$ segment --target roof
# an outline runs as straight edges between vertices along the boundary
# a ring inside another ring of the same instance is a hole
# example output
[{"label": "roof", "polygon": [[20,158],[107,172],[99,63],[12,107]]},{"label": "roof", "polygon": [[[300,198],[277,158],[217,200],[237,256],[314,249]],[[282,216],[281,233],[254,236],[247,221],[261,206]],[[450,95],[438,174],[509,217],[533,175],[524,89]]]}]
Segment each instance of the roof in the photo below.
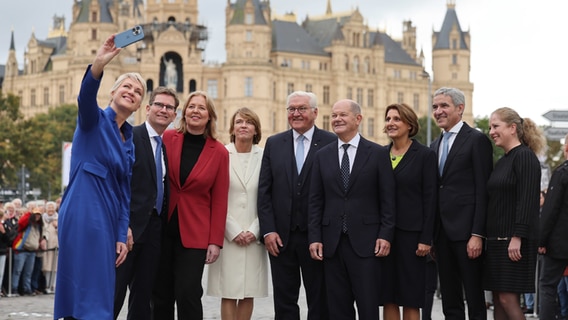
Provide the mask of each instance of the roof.
[{"label": "roof", "polygon": [[287,52],[291,52],[304,54],[321,55],[329,55],[329,53],[325,52],[322,46],[319,45],[317,41],[300,26],[294,22],[274,20],[272,26],[272,51]]},{"label": "roof", "polygon": [[269,7],[269,2],[260,2],[260,0],[238,0],[233,4],[231,4],[231,8],[234,10],[232,18],[229,24],[233,25],[236,24],[245,24],[245,6],[247,1],[251,1],[254,8],[254,25],[267,25],[267,20],[266,22],[264,15],[262,11]]},{"label": "roof", "polygon": [[454,27],[458,30],[460,35],[459,44],[459,49],[469,49],[465,40],[465,35],[468,32],[463,32],[460,25],[458,20],[456,11],[454,5],[449,5],[441,28],[439,32],[435,32],[436,38],[436,42],[433,47],[433,49],[450,49],[450,34]]},{"label": "roof", "polygon": [[60,54],[65,53],[67,45],[67,37],[56,37],[54,38],[49,38],[45,40],[37,40],[39,46],[53,48],[54,50],[51,56]]},{"label": "roof", "polygon": [[[350,16],[342,16],[318,20],[311,20],[307,19],[300,25],[294,22],[274,20],[272,26],[272,51],[286,52],[290,52],[313,55],[330,56],[330,53],[324,49],[332,45],[333,40],[344,40],[342,29],[343,25],[349,21]],[[389,35],[379,32],[370,32],[370,46],[377,45],[383,45],[385,49],[385,63],[391,63],[413,65],[419,65],[402,47],[400,43],[392,39]]]},{"label": "roof", "polygon": [[82,0],[79,3],[80,7],[80,11],[75,22],[84,23],[90,22],[90,13],[89,8],[92,2],[93,1],[98,1],[101,9],[100,14],[99,21],[105,23],[112,23],[113,21],[112,17],[110,13],[110,7],[114,1],[110,0]]}]

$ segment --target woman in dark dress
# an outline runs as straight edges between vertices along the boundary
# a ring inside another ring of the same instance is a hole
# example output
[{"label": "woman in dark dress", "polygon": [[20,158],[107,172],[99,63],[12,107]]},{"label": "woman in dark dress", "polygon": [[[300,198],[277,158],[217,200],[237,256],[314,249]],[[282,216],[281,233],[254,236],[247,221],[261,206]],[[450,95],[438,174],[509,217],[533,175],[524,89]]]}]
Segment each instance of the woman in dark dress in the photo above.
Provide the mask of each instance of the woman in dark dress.
[{"label": "woman in dark dress", "polygon": [[436,208],[437,188],[437,158],[435,151],[421,144],[412,138],[417,134],[419,127],[417,116],[411,108],[404,104],[393,104],[386,107],[384,131],[393,142],[389,145],[390,157],[396,181],[396,205],[397,209],[394,238],[392,243],[390,255],[382,260],[383,264],[381,282],[381,303],[384,307],[384,320],[400,319],[399,305],[403,307],[402,319],[407,320],[420,320],[420,308],[424,306],[426,287],[426,257],[430,251],[434,225],[434,213]]},{"label": "woman in dark dress", "polygon": [[545,145],[542,134],[531,119],[523,119],[511,108],[500,108],[493,112],[490,119],[490,135],[496,145],[504,150],[505,154],[496,164],[487,185],[489,200],[486,224],[487,240],[486,260],[484,274],[484,289],[493,291],[494,309],[494,319],[525,319],[520,303],[520,294],[535,292],[535,273],[537,250],[536,227],[538,223],[541,168],[537,156]]}]

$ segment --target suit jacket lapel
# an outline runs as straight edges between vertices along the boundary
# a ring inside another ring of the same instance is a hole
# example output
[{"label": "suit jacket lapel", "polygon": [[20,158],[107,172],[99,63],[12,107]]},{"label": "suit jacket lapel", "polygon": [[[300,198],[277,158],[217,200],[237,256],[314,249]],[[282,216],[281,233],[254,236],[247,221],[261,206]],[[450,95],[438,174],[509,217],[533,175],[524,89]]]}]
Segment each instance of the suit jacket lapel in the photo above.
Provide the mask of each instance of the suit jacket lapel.
[{"label": "suit jacket lapel", "polygon": [[444,172],[446,171],[446,168],[449,168],[455,157],[459,152],[459,151],[468,139],[469,139],[470,135],[472,129],[464,122],[462,127],[456,136],[453,143],[451,148],[449,151],[448,156],[445,163]]},{"label": "suit jacket lapel", "polygon": [[349,182],[347,192],[348,192],[355,181],[359,175],[362,169],[367,162],[370,155],[370,149],[371,145],[361,136],[359,144],[357,148],[355,159],[353,164],[349,179]]},{"label": "suit jacket lapel", "polygon": [[403,170],[405,166],[407,166],[408,163],[412,163],[412,158],[416,157],[417,145],[417,141],[413,140],[411,145],[407,151],[402,158],[398,165],[394,168],[394,172],[398,172]]}]

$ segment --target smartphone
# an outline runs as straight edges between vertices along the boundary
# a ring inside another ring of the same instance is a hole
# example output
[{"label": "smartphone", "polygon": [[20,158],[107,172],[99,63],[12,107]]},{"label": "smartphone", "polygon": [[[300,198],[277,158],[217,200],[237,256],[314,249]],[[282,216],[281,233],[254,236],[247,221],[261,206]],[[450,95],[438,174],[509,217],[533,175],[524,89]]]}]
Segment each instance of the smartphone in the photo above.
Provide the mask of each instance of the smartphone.
[{"label": "smartphone", "polygon": [[125,47],[131,44],[141,40],[144,38],[144,33],[142,27],[139,25],[124,31],[116,35],[114,41],[116,47],[121,48]]}]

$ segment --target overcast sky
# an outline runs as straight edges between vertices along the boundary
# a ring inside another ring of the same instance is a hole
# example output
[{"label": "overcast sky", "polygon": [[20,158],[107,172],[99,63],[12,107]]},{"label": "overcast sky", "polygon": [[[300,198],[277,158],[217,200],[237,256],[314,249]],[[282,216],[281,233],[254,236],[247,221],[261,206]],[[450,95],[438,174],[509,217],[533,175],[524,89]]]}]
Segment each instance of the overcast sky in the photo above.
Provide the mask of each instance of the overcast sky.
[{"label": "overcast sky", "polygon": [[[473,111],[475,116],[487,116],[496,108],[506,106],[514,108],[524,117],[529,117],[541,124],[551,124],[541,115],[550,110],[568,110],[565,94],[567,90],[568,64],[565,15],[568,10],[568,0],[453,0],[462,29],[470,31],[472,56],[471,67],[471,80],[474,84]],[[359,8],[370,28],[383,30],[396,39],[402,37],[402,21],[410,19],[417,28],[417,46],[424,49],[428,71],[430,71],[431,57],[430,51],[432,31],[439,31],[445,15],[447,0],[332,0],[332,11],[339,12]],[[38,39],[45,39],[55,14],[65,16],[67,30],[71,21],[71,11],[74,0],[0,0],[0,64],[5,64],[9,47],[11,27],[15,29],[16,52],[19,63],[23,63],[23,54],[33,29]],[[223,62],[225,58],[224,44],[225,10],[227,0],[199,0],[200,22],[209,28],[209,40],[206,50],[206,60]],[[325,13],[327,0],[270,0],[274,13],[281,14],[292,11],[297,14],[299,24],[308,16],[316,16]]]}]

